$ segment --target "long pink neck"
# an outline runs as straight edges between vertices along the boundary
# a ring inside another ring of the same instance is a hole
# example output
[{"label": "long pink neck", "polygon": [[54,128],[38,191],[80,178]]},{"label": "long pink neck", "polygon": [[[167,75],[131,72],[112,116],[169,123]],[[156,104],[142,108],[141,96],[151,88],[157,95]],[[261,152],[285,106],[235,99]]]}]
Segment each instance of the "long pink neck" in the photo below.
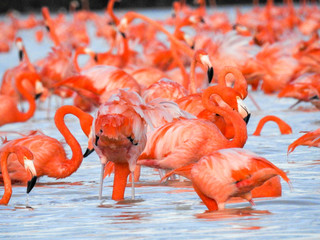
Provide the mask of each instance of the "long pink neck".
[{"label": "long pink neck", "polygon": [[67,127],[64,121],[64,116],[68,114],[72,114],[79,118],[81,124],[82,119],[87,117],[88,114],[77,108],[78,107],[70,106],[66,105],[61,107],[56,111],[55,118],[54,118],[56,126],[60,132],[64,137],[67,143],[70,147],[72,152],[72,158],[70,159],[66,159],[60,164],[64,166],[62,171],[60,172],[60,176],[57,177],[61,178],[64,178],[69,176],[77,170],[81,164],[83,159],[83,157],[80,144],[78,142]]},{"label": "long pink neck", "polygon": [[197,92],[196,85],[196,78],[195,76],[196,62],[194,58],[192,62],[191,61],[190,71],[189,88],[190,93],[195,93]]},{"label": "long pink neck", "polygon": [[181,59],[178,55],[178,53],[174,44],[171,44],[171,52],[173,57],[181,72],[182,78],[183,76],[183,80],[182,84],[185,89],[188,89],[189,87],[189,77],[184,65]]},{"label": "long pink neck", "polygon": [[7,159],[10,153],[11,152],[6,151],[1,153],[1,168],[4,184],[4,192],[3,196],[0,201],[0,204],[3,205],[7,205],[10,199],[12,194],[12,190],[11,179],[10,179],[7,167]]},{"label": "long pink neck", "polygon": [[271,121],[275,122],[278,126],[281,133],[282,134],[288,134],[292,133],[292,130],[290,126],[285,122],[281,119],[277,117],[272,115],[267,115],[269,116],[266,116],[260,120],[256,129],[254,133],[252,134],[255,136],[259,136],[262,130],[262,129],[267,122]]},{"label": "long pink neck", "polygon": [[29,103],[29,107],[28,111],[24,113],[22,112],[18,112],[17,121],[22,121],[22,122],[27,120],[33,116],[36,109],[36,105],[34,97],[26,90],[22,84],[23,80],[29,80],[32,82],[36,82],[34,81],[40,77],[35,73],[29,72],[25,73],[19,74],[15,81],[17,89],[20,93],[27,101]]},{"label": "long pink neck", "polygon": [[234,147],[243,147],[245,144],[247,140],[247,131],[246,124],[236,110],[232,110],[229,106],[223,108],[215,105],[210,98],[212,94],[216,94],[219,95],[219,93],[215,90],[215,86],[211,86],[213,87],[209,87],[205,90],[204,91],[202,95],[202,102],[206,109],[210,111],[220,115],[231,122],[233,126],[235,134],[234,133],[234,137],[230,142],[229,140],[228,146],[229,148]]},{"label": "long pink neck", "polygon": [[11,180],[8,172],[7,163],[8,156],[12,153],[16,153],[19,162],[23,165],[23,158],[21,154],[20,153],[21,148],[23,148],[23,147],[16,145],[18,146],[3,146],[0,153],[1,154],[1,158],[0,160],[2,175],[4,183],[4,192],[3,196],[0,200],[0,205],[7,205],[11,197],[12,193],[12,189]]},{"label": "long pink neck", "polygon": [[114,7],[115,0],[109,0],[107,7],[107,11],[110,16],[114,22],[116,26],[117,25],[118,25],[120,21],[116,16],[113,11],[113,7]]},{"label": "long pink neck", "polygon": [[223,86],[227,86],[225,78],[228,73],[233,74],[234,78],[235,76],[235,81],[233,89],[240,94],[241,98],[244,99],[245,99],[248,94],[247,86],[247,82],[245,78],[239,69],[235,67],[230,66],[226,66],[219,72],[218,83],[218,84]]},{"label": "long pink neck", "polygon": [[120,55],[122,60],[123,66],[127,65],[128,62],[130,57],[130,52],[129,48],[128,39],[126,37],[122,37],[123,49],[122,54]]},{"label": "long pink neck", "polygon": [[162,25],[155,21],[141,14],[134,12],[129,12],[124,16],[129,16],[133,18],[138,18],[143,20],[149,23],[162,32],[168,37],[171,42],[172,43],[176,45],[180,50],[192,58],[194,54],[194,51],[185,44],[180,41],[164,28]]}]

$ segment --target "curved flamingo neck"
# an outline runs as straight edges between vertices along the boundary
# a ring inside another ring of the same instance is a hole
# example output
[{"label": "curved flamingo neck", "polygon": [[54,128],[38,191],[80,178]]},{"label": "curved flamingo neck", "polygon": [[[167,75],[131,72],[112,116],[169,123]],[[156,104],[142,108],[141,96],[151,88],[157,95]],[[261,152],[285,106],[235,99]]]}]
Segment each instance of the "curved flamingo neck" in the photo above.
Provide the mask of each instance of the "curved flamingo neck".
[{"label": "curved flamingo neck", "polygon": [[215,88],[215,86],[211,86],[213,87],[209,87],[205,90],[204,91],[202,95],[202,102],[205,108],[210,111],[216,113],[220,115],[224,118],[230,121],[232,124],[235,132],[234,137],[231,141],[228,141],[228,146],[226,146],[230,148],[233,147],[242,147],[245,145],[247,138],[247,131],[246,124],[236,110],[231,110],[233,109],[229,106],[221,99],[221,102],[223,102],[222,106],[217,106],[213,103],[211,99],[210,100],[211,95],[215,94],[219,95],[219,93]]},{"label": "curved flamingo neck", "polygon": [[18,116],[18,120],[21,121],[25,121],[32,117],[33,116],[36,109],[36,103],[34,97],[26,90],[22,84],[23,80],[25,80],[25,79],[30,81],[33,83],[39,78],[38,74],[30,72],[25,72],[27,73],[22,73],[17,77],[15,82],[16,84],[17,89],[22,96],[26,99],[29,105],[29,108],[27,112],[23,113],[24,112],[19,112]]},{"label": "curved flamingo neck", "polygon": [[272,115],[267,115],[269,116],[266,116],[260,120],[256,129],[254,133],[252,134],[255,136],[260,136],[260,134],[264,125],[268,122],[271,121],[275,122],[278,126],[281,133],[282,134],[288,134],[292,133],[292,129],[291,128],[286,122],[281,119],[277,117]]},{"label": "curved flamingo neck", "polygon": [[188,88],[190,92],[191,93],[195,93],[197,92],[196,85],[196,81],[195,72],[196,66],[197,60],[196,62],[196,58],[194,55],[192,62],[191,61],[190,71],[189,88]]},{"label": "curved flamingo neck", "polygon": [[0,200],[0,205],[7,205],[11,197],[12,193],[12,189],[11,180],[8,172],[7,163],[8,156],[12,153],[15,153],[17,156],[18,157],[18,161],[23,165],[23,161],[22,157],[20,153],[20,146],[9,146],[11,147],[7,147],[4,151],[1,151],[1,160],[0,158],[1,164],[0,162],[1,166],[2,175],[4,183],[4,192],[3,196]]},{"label": "curved flamingo neck", "polygon": [[107,7],[107,11],[110,16],[114,22],[116,26],[117,25],[118,25],[120,21],[116,16],[114,13],[113,8],[114,8],[114,4],[116,0],[109,0]]},{"label": "curved flamingo neck", "polygon": [[197,10],[198,14],[203,15],[201,16],[205,16],[206,14],[206,2],[205,0],[201,0],[197,2],[199,2],[199,8]]},{"label": "curved flamingo neck", "polygon": [[[59,172],[61,173],[59,174],[61,175],[56,178],[62,178],[66,177],[70,175],[78,169],[82,162],[83,158],[83,157],[80,144],[78,142],[67,127],[64,121],[64,117],[68,114],[72,114],[76,116],[80,121],[81,127],[82,125],[82,119],[87,119],[88,114],[77,108],[78,107],[70,106],[66,105],[59,108],[56,112],[54,119],[56,126],[65,139],[67,143],[70,147],[72,152],[72,158],[70,159],[64,159],[61,163],[63,166],[63,170]],[[90,128],[91,125],[87,127]]]},{"label": "curved flamingo neck", "polygon": [[1,153],[1,167],[2,175],[4,183],[4,192],[3,196],[0,201],[0,204],[3,205],[7,205],[10,199],[12,194],[12,190],[11,179],[10,179],[7,167],[7,159],[10,153],[11,152],[6,151]]},{"label": "curved flamingo neck", "polygon": [[175,37],[168,31],[159,23],[141,14],[134,12],[129,12],[123,17],[128,17],[126,18],[130,21],[134,19],[134,18],[138,18],[145,21],[149,23],[162,32],[168,37],[171,42],[172,43],[173,43],[182,51],[188,55],[188,56],[193,57],[194,53],[195,52],[186,45],[180,41]]},{"label": "curved flamingo neck", "polygon": [[43,7],[42,10],[42,14],[47,26],[50,36],[56,47],[60,46],[61,44],[61,43],[56,33],[56,29],[55,28],[52,20],[50,14],[49,9],[47,7]]},{"label": "curved flamingo neck", "polygon": [[200,59],[200,55],[203,54],[207,54],[202,50],[201,49],[196,51],[195,52],[191,63],[190,70],[189,86],[189,90],[191,94],[197,93],[197,86],[196,71],[197,63],[199,63],[200,67],[204,70],[205,68],[203,64]]},{"label": "curved flamingo neck", "polygon": [[130,56],[130,52],[129,47],[128,40],[127,38],[122,36],[123,50],[121,55],[120,55],[121,57],[123,66],[124,66],[128,63]]},{"label": "curved flamingo neck", "polygon": [[234,67],[230,66],[226,66],[219,72],[218,83],[218,84],[223,86],[227,86],[225,78],[228,73],[233,74],[234,78],[235,76],[235,81],[233,89],[239,93],[241,97],[241,99],[245,99],[248,94],[247,86],[247,82],[241,71]]},{"label": "curved flamingo neck", "polygon": [[178,55],[175,44],[171,44],[171,52],[173,57],[181,72],[183,79],[183,80],[182,84],[185,89],[188,89],[189,87],[189,77],[184,65],[181,59]]}]

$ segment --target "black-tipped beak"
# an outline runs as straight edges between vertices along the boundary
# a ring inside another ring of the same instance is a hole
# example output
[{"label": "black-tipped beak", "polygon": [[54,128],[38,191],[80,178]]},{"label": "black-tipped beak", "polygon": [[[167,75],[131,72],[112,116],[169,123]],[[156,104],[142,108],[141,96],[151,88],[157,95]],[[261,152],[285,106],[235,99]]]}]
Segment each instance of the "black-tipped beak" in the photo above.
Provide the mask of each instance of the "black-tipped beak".
[{"label": "black-tipped beak", "polygon": [[120,33],[124,39],[125,37],[126,39],[126,37],[125,33],[121,32]]},{"label": "black-tipped beak", "polygon": [[245,118],[242,119],[247,123],[245,124],[248,124],[251,114],[250,112]]},{"label": "black-tipped beak", "polygon": [[191,47],[191,48],[193,51],[195,47],[194,43]]},{"label": "black-tipped beak", "polygon": [[201,18],[200,21],[201,23],[205,23],[205,22],[204,18]]},{"label": "black-tipped beak", "polygon": [[214,71],[213,67],[209,67],[207,73],[209,83],[211,83],[212,80],[214,75]]},{"label": "black-tipped beak", "polygon": [[98,62],[98,55],[96,53],[94,56],[94,61],[97,62]]},{"label": "black-tipped beak", "polygon": [[47,25],[45,25],[46,30],[49,32],[50,32],[50,27]]},{"label": "black-tipped beak", "polygon": [[319,98],[316,94],[315,96],[311,97],[309,100],[319,100]]},{"label": "black-tipped beak", "polygon": [[42,93],[39,93],[35,95],[35,100],[39,99],[41,97]]},{"label": "black-tipped beak", "polygon": [[87,148],[85,153],[83,155],[84,159],[85,158],[91,154],[93,151],[94,153],[94,147],[93,149],[89,149]]},{"label": "black-tipped beak", "polygon": [[20,49],[18,55],[19,53],[19,61],[22,61],[23,59],[23,51],[21,50]]},{"label": "black-tipped beak", "polygon": [[95,141],[95,145],[98,146],[98,144],[99,136],[96,135]]},{"label": "black-tipped beak", "polygon": [[29,182],[28,180],[27,189],[27,193],[28,193],[32,190],[35,185],[37,180],[37,176],[34,176]]}]

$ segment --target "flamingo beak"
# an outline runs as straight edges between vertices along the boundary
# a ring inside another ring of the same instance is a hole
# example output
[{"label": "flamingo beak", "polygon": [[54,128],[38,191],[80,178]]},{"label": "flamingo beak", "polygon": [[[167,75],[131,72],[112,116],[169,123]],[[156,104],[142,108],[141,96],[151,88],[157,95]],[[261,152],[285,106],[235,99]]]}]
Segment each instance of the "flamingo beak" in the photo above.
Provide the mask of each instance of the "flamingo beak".
[{"label": "flamingo beak", "polygon": [[42,93],[39,93],[35,95],[35,100],[39,99],[41,97]]},{"label": "flamingo beak", "polygon": [[124,32],[120,32],[121,36],[124,38],[126,38],[126,34]]},{"label": "flamingo beak", "polygon": [[22,61],[23,59],[23,51],[21,50],[19,50],[19,61]]},{"label": "flamingo beak", "polygon": [[35,98],[36,100],[41,97],[42,93],[43,93],[44,89],[43,85],[40,80],[37,80],[35,84],[35,91],[36,93]]},{"label": "flamingo beak", "polygon": [[97,62],[98,62],[98,55],[96,53],[94,56],[94,61]]},{"label": "flamingo beak", "polygon": [[122,20],[121,18],[119,25],[118,24],[118,29],[122,36],[123,37],[125,38],[126,36],[124,32],[125,32],[125,30],[128,26],[128,20],[127,18],[123,18]]},{"label": "flamingo beak", "polygon": [[208,69],[207,74],[209,83],[211,83],[214,75],[214,71],[213,67],[208,67]]},{"label": "flamingo beak", "polygon": [[19,57],[19,61],[22,61],[23,59],[23,49],[22,51],[23,47],[23,44],[21,39],[19,37],[16,42],[16,46],[17,46],[19,53],[18,51]]},{"label": "flamingo beak", "polygon": [[28,180],[27,189],[27,193],[28,193],[32,190],[35,185],[37,180],[37,176],[33,176],[31,180],[29,182]]},{"label": "flamingo beak", "polygon": [[27,189],[27,193],[29,193],[33,188],[34,187],[37,180],[37,176],[35,175],[37,175],[33,160],[27,159],[25,156],[24,159],[24,166],[26,170],[30,171],[30,172],[32,176],[31,180],[29,182],[28,180]]},{"label": "flamingo beak", "polygon": [[247,123],[245,124],[248,124],[251,114],[250,112],[245,118],[242,119]]},{"label": "flamingo beak", "polygon": [[96,135],[95,141],[95,145],[98,146],[98,144],[99,136]]},{"label": "flamingo beak", "polygon": [[240,97],[237,96],[238,110],[239,113],[243,119],[246,123],[247,124],[248,124],[251,114],[249,110]]},{"label": "flamingo beak", "polygon": [[202,55],[200,58],[202,64],[207,66],[208,67],[207,74],[209,83],[211,83],[214,73],[213,67],[208,55]]},{"label": "flamingo beak", "polygon": [[93,151],[94,153],[94,148],[91,149],[87,148],[85,153],[83,155],[84,159],[85,158],[91,154]]}]

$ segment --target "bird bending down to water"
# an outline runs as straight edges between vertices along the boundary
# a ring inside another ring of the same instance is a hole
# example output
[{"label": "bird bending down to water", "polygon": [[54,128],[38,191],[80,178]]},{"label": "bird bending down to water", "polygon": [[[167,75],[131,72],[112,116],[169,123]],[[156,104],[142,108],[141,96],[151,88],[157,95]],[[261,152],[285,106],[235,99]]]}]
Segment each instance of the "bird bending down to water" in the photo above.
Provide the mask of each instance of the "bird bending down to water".
[{"label": "bird bending down to water", "polygon": [[35,184],[37,177],[36,178],[37,175],[33,161],[33,155],[31,151],[26,148],[22,146],[10,146],[3,149],[1,149],[1,170],[4,182],[4,192],[3,196],[0,200],[0,205],[7,205],[10,200],[12,193],[11,179],[10,178],[7,167],[7,160],[10,154],[14,153],[16,155],[19,162],[25,170],[28,175],[30,180],[30,173],[31,175],[31,179],[28,183],[27,192],[28,194],[32,189]]},{"label": "bird bending down to water", "polygon": [[280,175],[290,186],[290,181],[285,172],[281,170],[264,158],[257,155],[245,149],[239,148],[231,148],[229,149],[222,149],[201,158],[198,162],[190,164],[174,170],[167,174],[164,178],[166,178],[175,173],[191,179],[194,189],[210,211],[220,210],[224,209],[226,201],[232,197],[240,197],[246,199],[253,205],[254,205],[251,192],[253,189],[261,185],[269,179],[275,176]]},{"label": "bird bending down to water", "polygon": [[158,126],[163,120],[170,121],[177,116],[184,114],[174,102],[166,101],[153,105],[145,103],[141,97],[136,93],[123,90],[119,90],[119,93],[112,96],[109,101],[101,105],[98,110],[93,125],[93,134],[94,148],[100,158],[102,169],[99,197],[101,200],[103,175],[105,164],[109,161],[114,162],[114,178],[112,200],[123,200],[128,175],[134,171],[137,159],[145,147],[147,140],[147,133],[148,125],[153,126]]},{"label": "bird bending down to water", "polygon": [[[80,144],[78,142],[68,129],[64,121],[64,116],[68,114],[73,114],[79,118],[81,127],[84,133],[88,136],[90,134],[93,117],[90,115],[73,106],[66,105],[61,107],[56,111],[55,118],[55,123],[58,129],[64,137],[72,152],[72,158],[68,159],[62,143],[54,138],[47,136],[43,134],[26,136],[24,137],[6,142],[0,149],[0,152],[8,146],[23,146],[28,148],[33,153],[35,169],[36,169],[38,177],[43,176],[53,177],[58,179],[68,177],[78,169],[82,162],[83,158]],[[10,177],[12,180],[26,183],[29,178],[15,157],[10,156],[8,160],[8,169]],[[0,180],[4,177],[0,175]]]},{"label": "bird bending down to water", "polygon": [[272,115],[268,115],[260,119],[260,120],[254,133],[252,134],[255,136],[260,136],[260,134],[264,125],[269,121],[271,121],[275,122],[278,126],[281,133],[282,134],[290,134],[292,133],[292,129],[291,129],[290,125],[289,125],[284,121],[278,117]]}]

